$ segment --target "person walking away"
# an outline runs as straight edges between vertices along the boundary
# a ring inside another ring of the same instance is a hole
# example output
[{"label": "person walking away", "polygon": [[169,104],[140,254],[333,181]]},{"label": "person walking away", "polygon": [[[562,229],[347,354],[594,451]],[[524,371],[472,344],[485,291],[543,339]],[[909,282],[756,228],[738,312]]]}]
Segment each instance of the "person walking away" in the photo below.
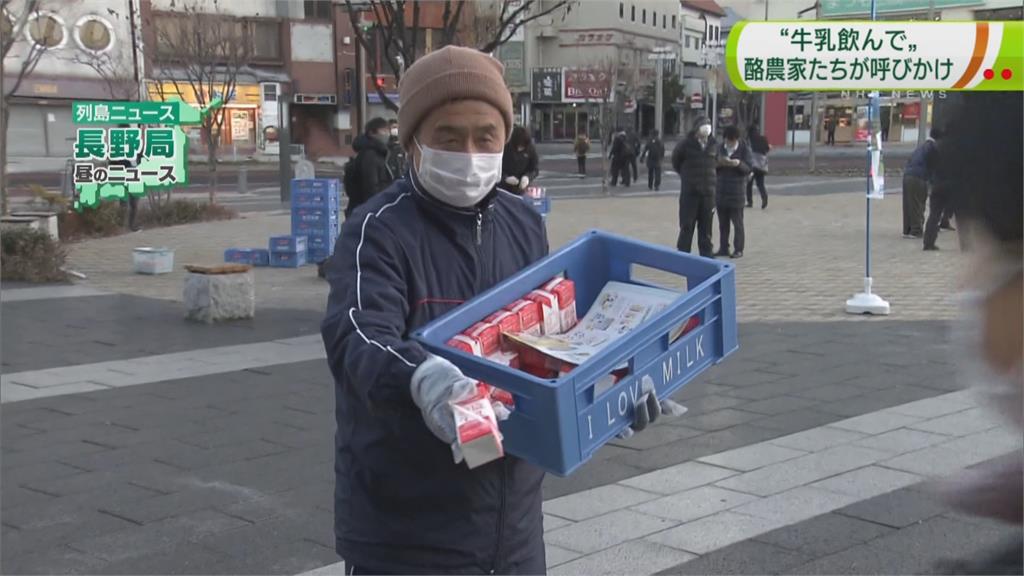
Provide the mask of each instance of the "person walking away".
[{"label": "person walking away", "polygon": [[641,155],[641,161],[646,160],[646,164],[648,171],[648,186],[649,190],[660,190],[661,178],[661,166],[665,153],[665,146],[661,139],[658,130],[653,130],[650,138],[647,142]]},{"label": "person walking away", "polygon": [[937,141],[941,136],[941,130],[933,127],[930,132],[929,136],[924,143],[916,148],[908,160],[904,170],[902,207],[903,211],[903,237],[907,239],[921,239],[923,234],[929,183],[934,183],[937,155]]},{"label": "person walking away", "polygon": [[[499,188],[504,145],[513,125],[513,104],[498,61],[475,49],[447,46],[421,57],[405,71],[399,89],[400,140],[410,157],[410,175],[369,199],[343,223],[341,237],[328,265],[330,293],[321,332],[335,387],[335,547],[350,574],[544,574],[546,570],[542,499],[543,470],[511,454],[472,469],[454,459],[455,425],[451,404],[472,395],[478,384],[445,359],[427,353],[409,334],[546,256],[548,243],[542,217],[519,198]],[[634,429],[680,409],[647,393],[633,404]]]},{"label": "person walking away", "polygon": [[755,182],[760,193],[762,210],[766,209],[768,202],[768,197],[765,185],[765,177],[768,172],[768,157],[771,147],[767,140],[758,130],[755,126],[751,126],[748,131],[748,138],[752,161],[751,168],[751,176],[746,183],[746,207],[753,207],[752,193]]},{"label": "person walking away", "polygon": [[[716,256],[730,256],[735,259],[742,257],[745,244],[745,232],[743,220],[744,202],[744,188],[751,170],[752,155],[748,145],[740,140],[740,130],[735,126],[727,126],[723,132],[724,141],[719,150],[717,165],[716,205],[718,212],[720,239],[720,246]],[[729,252],[730,226],[734,232],[733,253]]]},{"label": "person walking away", "polygon": [[624,131],[619,130],[613,138],[609,155],[611,162],[611,186],[616,186],[620,177],[621,177],[623,187],[629,187],[630,183],[630,174],[629,157],[632,155],[626,134]]},{"label": "person walking away", "polygon": [[386,163],[388,152],[387,144],[390,138],[388,123],[383,118],[377,117],[370,120],[366,125],[365,131],[352,144],[357,155],[345,166],[344,183],[345,192],[348,197],[348,203],[345,210],[346,220],[361,205],[390,184],[393,179]]},{"label": "person walking away", "polygon": [[[947,144],[946,140],[940,132],[935,140],[936,151],[933,156],[932,184],[928,204],[928,215],[923,234],[923,250],[928,251],[940,250],[936,243],[941,222],[948,214],[960,220],[958,203],[954,202],[953,191],[951,187],[952,171],[952,163],[942,159],[949,155],[943,152],[943,147]],[[967,232],[961,224],[959,234],[959,243],[961,250],[966,250]]]},{"label": "person walking away", "polygon": [[586,174],[586,163],[587,157],[590,147],[590,142],[589,138],[586,134],[581,132],[577,137],[574,144],[574,151],[577,159],[578,173],[580,178],[585,178]]},{"label": "person walking away", "polygon": [[388,152],[387,154],[386,165],[392,181],[405,177],[407,169],[406,160],[406,154],[401,145],[399,139],[399,129],[397,120],[391,119],[389,122],[389,137],[387,145]]},{"label": "person walking away", "polygon": [[517,195],[522,195],[539,171],[539,158],[531,138],[526,129],[521,126],[514,126],[510,139],[504,148],[502,163],[502,175],[503,189]]},{"label": "person walking away", "polygon": [[681,181],[679,212],[680,231],[676,246],[682,252],[690,252],[695,229],[700,256],[712,257],[713,250],[711,230],[714,210],[714,201],[717,184],[717,148],[715,140],[711,133],[711,122],[705,117],[699,117],[686,137],[678,142],[671,158],[673,169],[679,174]]},{"label": "person walking away", "polygon": [[631,181],[638,181],[638,157],[641,150],[642,142],[633,129],[628,129],[626,133],[627,142],[628,146],[627,150],[629,167],[631,171]]}]

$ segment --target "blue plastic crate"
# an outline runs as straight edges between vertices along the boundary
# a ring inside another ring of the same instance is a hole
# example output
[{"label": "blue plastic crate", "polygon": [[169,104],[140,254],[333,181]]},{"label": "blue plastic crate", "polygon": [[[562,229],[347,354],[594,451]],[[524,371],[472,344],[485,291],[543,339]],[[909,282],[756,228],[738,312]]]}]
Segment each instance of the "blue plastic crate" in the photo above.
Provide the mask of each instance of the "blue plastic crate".
[{"label": "blue plastic crate", "polygon": [[317,208],[330,208],[336,211],[340,211],[341,201],[340,195],[336,192],[314,191],[298,191],[292,192],[291,203],[292,207]]},{"label": "blue plastic crate", "polygon": [[319,249],[315,249],[311,248],[307,250],[307,261],[312,263],[317,262],[321,262],[329,259],[332,254],[331,250]]},{"label": "blue plastic crate", "polygon": [[297,268],[306,264],[307,262],[307,255],[305,250],[301,252],[287,253],[270,253],[270,267]]},{"label": "blue plastic crate", "polygon": [[[586,462],[596,451],[632,422],[634,397],[638,397],[643,376],[652,377],[658,398],[665,398],[737,349],[735,272],[733,265],[599,231],[590,231],[558,251],[415,332],[412,337],[431,352],[451,360],[469,376],[513,393],[516,410],[501,426],[506,450],[555,474],[567,475]],[[689,290],[652,319],[559,379],[547,380],[447,347],[447,340],[561,272],[576,283],[577,312],[582,318],[608,280],[649,284],[632,277],[633,264],[686,277]],[[595,398],[595,383],[621,365],[628,365],[628,375]],[[669,342],[670,333],[693,316],[700,318],[700,325],[674,342]]]},{"label": "blue plastic crate", "polygon": [[333,251],[337,237],[326,233],[322,234],[309,234],[307,242],[307,247],[308,251],[321,250]]},{"label": "blue plastic crate", "polygon": [[293,221],[291,226],[293,234],[303,235],[309,237],[322,237],[337,238],[340,234],[340,224],[336,222],[325,224],[314,222]]},{"label": "blue plastic crate", "polygon": [[306,235],[283,235],[270,237],[269,242],[269,251],[272,253],[293,253],[306,251],[308,244]]},{"label": "blue plastic crate", "polygon": [[293,224],[299,222],[309,224],[317,224],[325,227],[331,224],[336,224],[340,225],[340,211],[334,208],[327,208],[305,207],[293,206],[291,212],[291,217]]},{"label": "blue plastic crate", "polygon": [[312,179],[292,179],[290,185],[291,193],[302,192],[322,192],[340,194],[341,188],[341,184],[340,180],[331,178],[316,178]]},{"label": "blue plastic crate", "polygon": [[224,257],[225,262],[249,264],[255,266],[269,266],[269,252],[267,249],[255,248],[245,248],[243,249],[235,248],[225,250]]}]

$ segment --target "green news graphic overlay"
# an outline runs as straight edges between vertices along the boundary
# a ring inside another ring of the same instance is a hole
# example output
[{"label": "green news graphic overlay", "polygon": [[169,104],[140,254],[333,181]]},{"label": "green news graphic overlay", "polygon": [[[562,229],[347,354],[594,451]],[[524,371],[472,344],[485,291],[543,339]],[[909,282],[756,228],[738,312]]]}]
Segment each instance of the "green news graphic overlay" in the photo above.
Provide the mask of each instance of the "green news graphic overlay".
[{"label": "green news graphic overlay", "polygon": [[990,22],[792,21],[767,22],[740,22],[731,30],[726,47],[726,68],[733,85],[745,91],[934,90],[957,91],[1024,91],[1024,23],[1018,21]]},{"label": "green news graphic overlay", "polygon": [[[181,126],[200,124],[209,112],[221,107],[222,101],[217,98],[201,111],[178,100],[159,102],[73,102],[72,109],[74,123],[84,126],[77,129],[73,150],[75,196],[74,209],[94,208],[104,200],[122,200],[131,195],[139,197],[151,191],[188,184],[188,138]],[[111,123],[129,126],[108,127]]]}]

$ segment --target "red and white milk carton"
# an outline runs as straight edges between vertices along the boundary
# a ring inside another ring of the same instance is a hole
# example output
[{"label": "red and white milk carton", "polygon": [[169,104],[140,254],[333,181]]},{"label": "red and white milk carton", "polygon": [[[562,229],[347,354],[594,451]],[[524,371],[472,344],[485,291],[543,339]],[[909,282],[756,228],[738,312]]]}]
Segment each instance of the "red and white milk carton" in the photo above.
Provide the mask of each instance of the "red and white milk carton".
[{"label": "red and white milk carton", "polygon": [[490,356],[499,350],[500,340],[500,331],[497,325],[487,322],[478,322],[462,333],[478,343],[480,351],[479,355],[486,356]]},{"label": "red and white milk carton", "polygon": [[545,290],[537,289],[527,294],[526,299],[539,303],[541,315],[541,323],[543,335],[555,335],[561,333],[561,321],[559,315],[558,300],[555,295]]},{"label": "red and white milk carton", "polygon": [[450,339],[446,344],[450,347],[462,350],[470,354],[477,356],[481,356],[482,354],[479,342],[475,339],[463,334],[458,334]]},{"label": "red and white milk carton", "polygon": [[468,467],[472,469],[502,457],[504,453],[496,416],[491,402],[490,391],[486,385],[481,384],[474,395],[462,401],[452,404],[453,413],[455,418],[457,442]]},{"label": "red and white milk carton", "polygon": [[505,310],[500,310],[485,318],[484,322],[488,322],[498,326],[501,337],[501,346],[502,350],[510,350],[509,341],[503,336],[506,334],[519,334],[522,330],[521,320],[518,314]]},{"label": "red and white milk carton", "polygon": [[542,290],[549,292],[557,297],[559,319],[560,321],[561,333],[567,332],[576,325],[577,321],[575,294],[575,285],[573,281],[562,277],[556,277],[543,286]]},{"label": "red and white milk carton", "polygon": [[506,310],[518,316],[520,323],[520,332],[526,334],[536,336],[540,336],[542,332],[540,307],[538,303],[531,300],[524,299],[520,299],[507,306]]}]

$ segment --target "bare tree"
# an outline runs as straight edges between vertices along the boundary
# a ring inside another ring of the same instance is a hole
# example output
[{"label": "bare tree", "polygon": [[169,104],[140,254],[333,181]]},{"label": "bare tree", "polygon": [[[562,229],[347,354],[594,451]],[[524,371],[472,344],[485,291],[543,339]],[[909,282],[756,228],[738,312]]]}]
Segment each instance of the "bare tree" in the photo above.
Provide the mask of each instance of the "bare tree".
[{"label": "bare tree", "polygon": [[[203,10],[203,3],[198,0],[188,0],[178,7],[176,12],[155,20],[156,56],[164,65],[158,66],[154,76],[160,85],[158,92],[163,93],[163,82],[171,83],[178,95],[191,91],[198,106],[203,110],[218,98],[226,105],[234,96],[239,74],[247,69],[252,57],[251,23],[244,19],[220,16],[219,0],[212,0],[212,10]],[[209,194],[210,204],[216,203],[218,150],[226,115],[223,106],[205,115],[199,129],[206,148],[211,176]]]},{"label": "bare tree", "polygon": [[[405,69],[413,64],[422,54],[416,50],[427,33],[440,34],[440,45],[461,44],[471,45],[483,52],[490,53],[507,42],[526,24],[549,16],[565,18],[577,0],[493,0],[491,9],[485,2],[475,3],[473,9],[480,12],[479,17],[466,22],[466,6],[472,0],[444,0],[439,28],[428,29],[423,24],[423,2],[412,0],[345,0],[353,30],[360,47],[369,54],[380,55],[367,61],[367,69],[382,103],[396,112],[399,104],[391,100],[379,80],[384,75],[393,76],[396,83],[400,81]],[[362,20],[364,13],[369,16],[369,23]]]},{"label": "bare tree", "polygon": [[[9,212],[8,189],[6,182],[7,160],[7,139],[10,111],[9,99],[16,93],[25,78],[31,74],[48,48],[44,43],[28,42],[24,37],[25,28],[29,25],[30,17],[38,13],[42,4],[41,0],[25,0],[18,2],[11,0],[0,0],[0,26],[4,26],[4,34],[0,36],[0,103],[0,213],[5,215]],[[10,53],[15,67],[12,74],[13,82],[7,83],[6,61]],[[20,48],[11,55],[11,51],[16,45]],[[6,27],[10,26],[8,34]]]},{"label": "bare tree", "polygon": [[587,105],[592,108],[597,106],[597,116],[598,138],[601,157],[602,177],[602,193],[609,195],[608,179],[610,174],[608,159],[609,137],[614,129],[616,120],[614,99],[619,73],[619,67],[616,61],[612,59],[605,59],[591,65],[571,71],[574,72],[592,74],[608,79],[606,88],[591,92],[585,92]]}]

